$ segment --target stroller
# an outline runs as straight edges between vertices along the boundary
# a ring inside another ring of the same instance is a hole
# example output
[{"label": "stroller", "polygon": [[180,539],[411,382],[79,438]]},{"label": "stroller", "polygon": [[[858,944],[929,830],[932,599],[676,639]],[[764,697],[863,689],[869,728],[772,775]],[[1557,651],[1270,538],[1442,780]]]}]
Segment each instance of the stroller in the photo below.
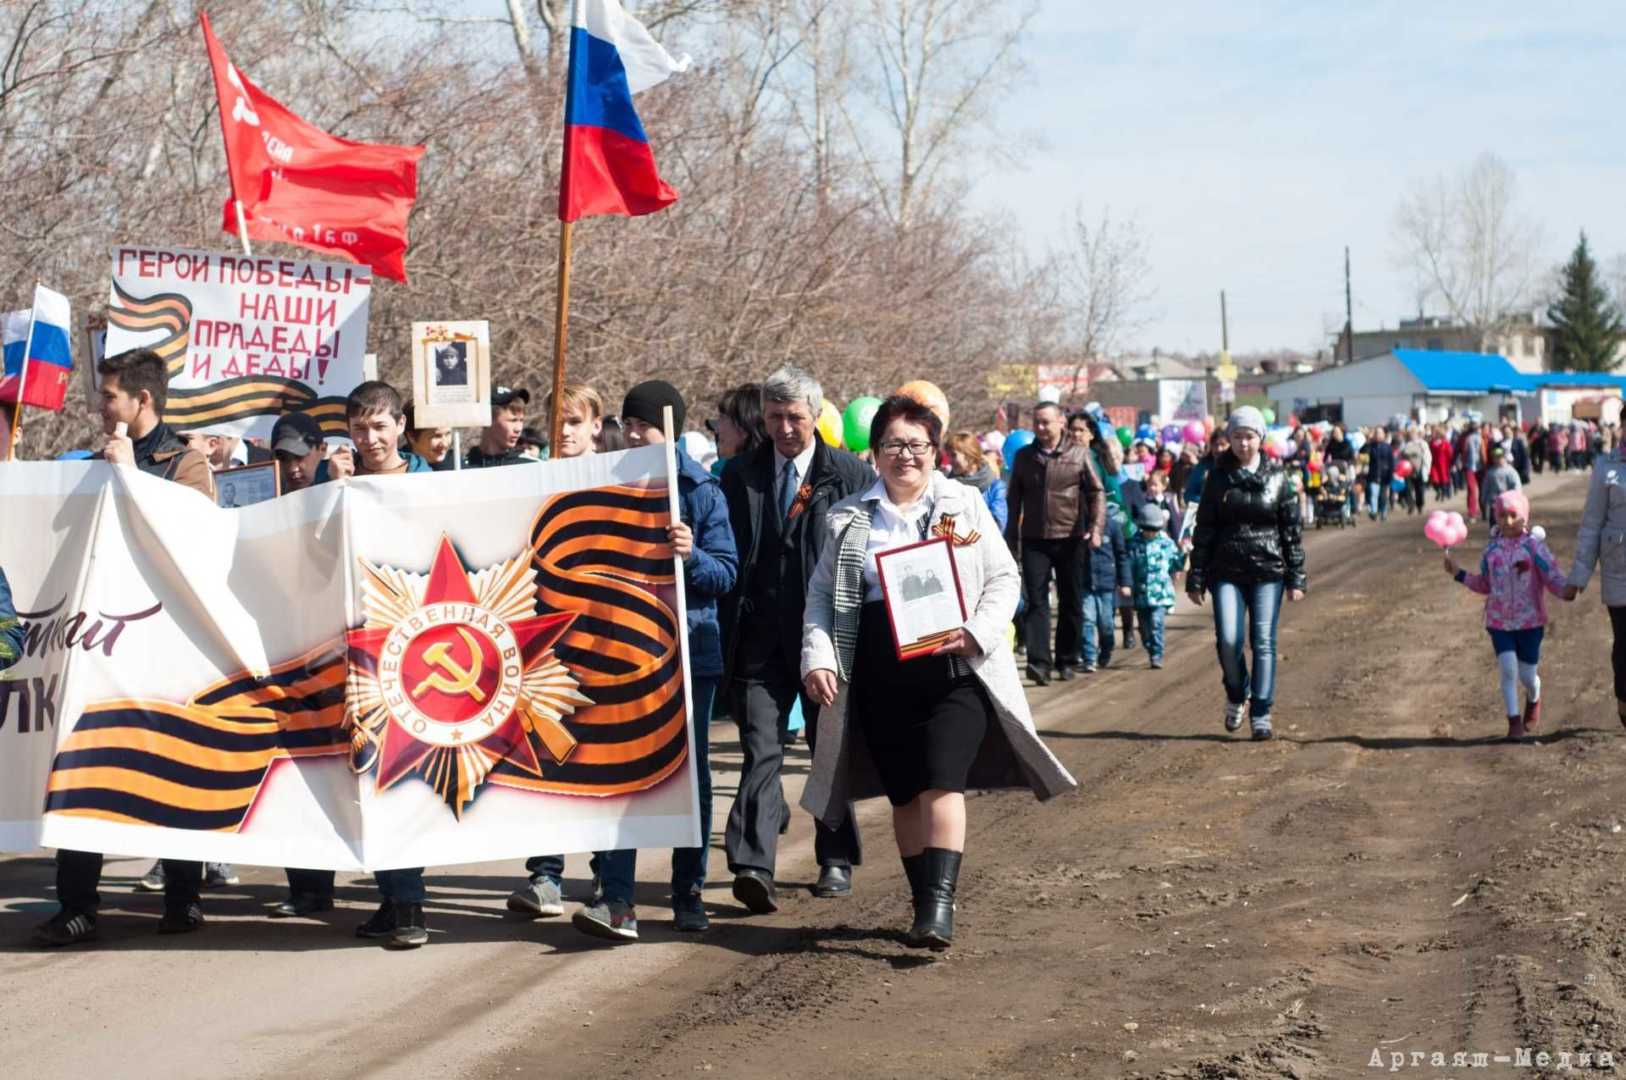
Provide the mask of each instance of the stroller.
[{"label": "stroller", "polygon": [[1322,482],[1315,495],[1314,508],[1314,523],[1317,530],[1326,525],[1342,528],[1348,525],[1353,527],[1357,522],[1350,508],[1349,501],[1351,483],[1339,466],[1328,464]]}]

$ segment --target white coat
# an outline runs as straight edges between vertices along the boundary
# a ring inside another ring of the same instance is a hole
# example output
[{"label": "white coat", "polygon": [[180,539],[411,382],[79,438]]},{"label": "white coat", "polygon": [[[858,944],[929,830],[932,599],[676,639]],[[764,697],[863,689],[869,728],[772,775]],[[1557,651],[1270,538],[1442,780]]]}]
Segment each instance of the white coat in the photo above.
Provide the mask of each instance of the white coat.
[{"label": "white coat", "polygon": [[1626,457],[1618,450],[1599,457],[1593,468],[1581,524],[1578,532],[1575,557],[1567,582],[1584,588],[1597,566],[1602,567],[1602,601],[1608,607],[1626,606]]}]

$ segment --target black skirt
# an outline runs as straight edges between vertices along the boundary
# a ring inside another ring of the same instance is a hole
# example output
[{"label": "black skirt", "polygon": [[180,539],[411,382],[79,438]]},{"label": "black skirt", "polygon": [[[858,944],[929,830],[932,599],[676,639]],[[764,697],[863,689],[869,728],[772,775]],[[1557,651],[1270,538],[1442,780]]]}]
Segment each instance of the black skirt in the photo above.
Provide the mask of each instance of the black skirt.
[{"label": "black skirt", "polygon": [[860,727],[890,803],[901,807],[929,789],[964,793],[971,770],[988,732],[993,711],[983,687],[965,664],[945,655],[899,661],[883,602],[869,602],[863,606],[852,686],[851,719]]}]

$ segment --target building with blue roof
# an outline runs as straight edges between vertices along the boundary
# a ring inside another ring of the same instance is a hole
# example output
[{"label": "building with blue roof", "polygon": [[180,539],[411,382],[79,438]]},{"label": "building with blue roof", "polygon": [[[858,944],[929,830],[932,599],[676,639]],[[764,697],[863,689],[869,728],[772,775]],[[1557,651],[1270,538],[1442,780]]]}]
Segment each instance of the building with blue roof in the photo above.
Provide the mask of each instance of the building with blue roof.
[{"label": "building with blue roof", "polygon": [[1377,356],[1283,380],[1269,387],[1278,414],[1298,413],[1302,419],[1328,419],[1356,427],[1388,424],[1396,415],[1431,423],[1472,412],[1484,418],[1511,417],[1521,421],[1566,422],[1574,416],[1618,418],[1626,376],[1575,372],[1524,372],[1500,354],[1394,349]]}]

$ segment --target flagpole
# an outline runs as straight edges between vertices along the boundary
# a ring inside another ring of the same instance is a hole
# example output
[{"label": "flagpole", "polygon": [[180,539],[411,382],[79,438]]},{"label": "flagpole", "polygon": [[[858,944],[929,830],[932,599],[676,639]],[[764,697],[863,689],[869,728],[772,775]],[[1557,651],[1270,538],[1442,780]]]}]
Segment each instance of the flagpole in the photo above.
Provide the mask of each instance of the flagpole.
[{"label": "flagpole", "polygon": [[21,429],[21,419],[25,405],[23,399],[25,395],[30,356],[32,349],[32,339],[34,335],[35,317],[38,305],[38,291],[41,283],[36,278],[36,290],[30,312],[30,323],[23,354],[8,443],[8,462],[16,461],[17,443]]},{"label": "flagpole", "polygon": [[561,221],[557,290],[555,343],[554,347],[553,388],[551,400],[549,454],[551,459],[557,460],[562,429],[563,390],[565,382],[570,280],[571,276],[573,221]]},{"label": "flagpole", "polygon": [[245,214],[241,200],[235,198],[233,200],[238,228],[238,233],[245,257],[252,257],[252,251],[248,234]]}]

